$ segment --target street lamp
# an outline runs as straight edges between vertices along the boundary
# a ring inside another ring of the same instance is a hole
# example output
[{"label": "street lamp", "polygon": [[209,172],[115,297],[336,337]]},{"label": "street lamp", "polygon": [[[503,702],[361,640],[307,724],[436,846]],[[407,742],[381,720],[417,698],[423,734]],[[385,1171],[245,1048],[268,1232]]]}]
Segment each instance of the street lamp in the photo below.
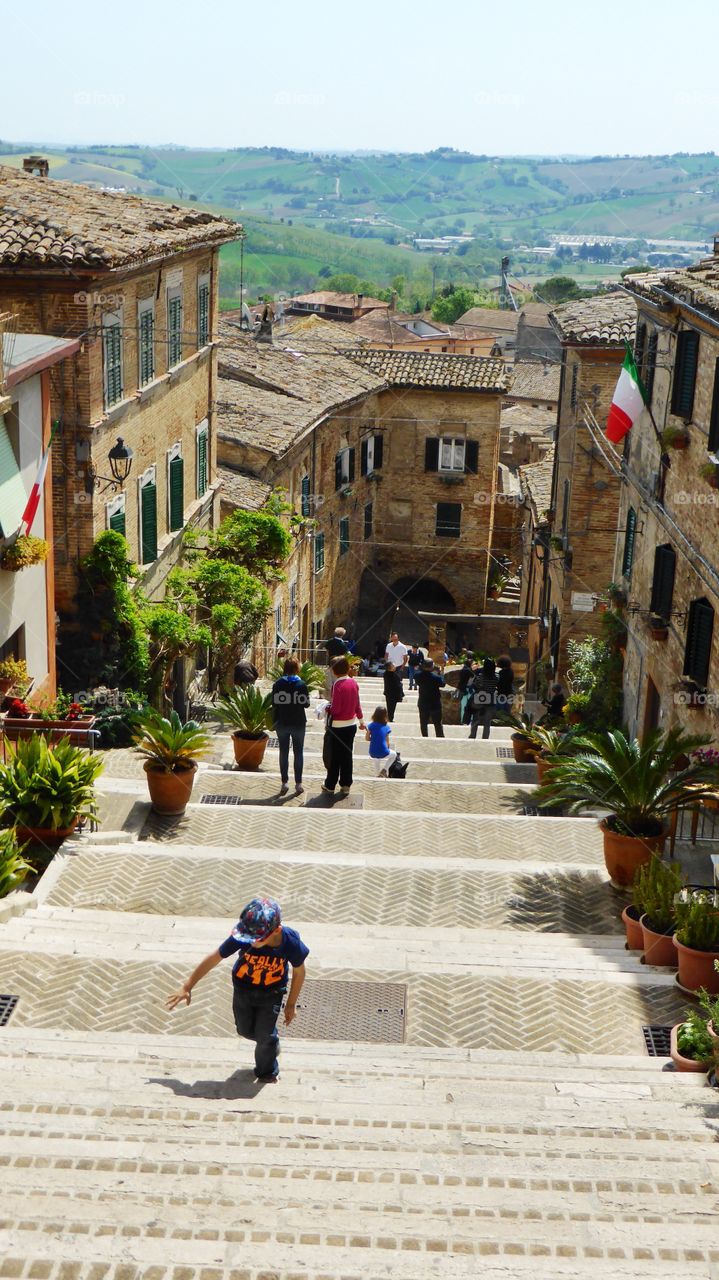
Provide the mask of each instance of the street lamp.
[{"label": "street lamp", "polygon": [[94,463],[90,461],[86,474],[86,492],[91,495],[94,490],[105,491],[109,488],[112,492],[123,488],[131,470],[133,458],[133,450],[125,444],[122,437],[118,437],[116,444],[109,450],[108,457],[111,473],[111,477],[102,476],[97,473]]}]

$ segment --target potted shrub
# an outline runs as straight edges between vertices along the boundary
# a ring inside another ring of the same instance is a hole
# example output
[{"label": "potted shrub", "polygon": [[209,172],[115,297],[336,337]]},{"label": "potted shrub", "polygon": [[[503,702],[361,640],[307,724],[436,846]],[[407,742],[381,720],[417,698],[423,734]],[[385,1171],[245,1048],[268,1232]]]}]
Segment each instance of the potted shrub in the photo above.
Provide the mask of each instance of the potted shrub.
[{"label": "potted shrub", "polygon": [[606,589],[606,595],[611,604],[616,608],[621,608],[627,605],[627,597],[625,589],[619,583],[611,582]]},{"label": "potted shrub", "polygon": [[655,854],[645,866],[640,867],[638,872],[639,892],[644,910],[640,920],[643,938],[644,963],[660,966],[677,967],[677,956],[674,942],[675,918],[675,902],[685,884],[679,864],[665,864]]},{"label": "potted shrub", "polygon": [[591,703],[591,694],[588,692],[575,692],[570,694],[564,707],[564,714],[566,719],[569,724],[578,725],[583,722]]},{"label": "potted shrub", "polygon": [[686,1010],[685,1021],[672,1027],[670,1052],[673,1063],[678,1071],[689,1072],[706,1072],[714,1059],[714,1043],[706,1021],[696,1010]]},{"label": "potted shrub", "polygon": [[635,874],[632,886],[632,901],[623,908],[621,917],[625,928],[626,949],[642,951],[644,944],[643,933],[640,921],[645,911],[640,874],[642,868],[640,867]]},{"label": "potted shrub", "polygon": [[576,734],[563,732],[558,729],[537,724],[532,731],[532,738],[536,753],[534,758],[537,770],[538,784],[542,784],[547,773],[551,769],[565,757],[571,754],[574,748]]},{"label": "potted shrub", "polygon": [[650,616],[648,624],[652,640],[665,641],[668,637],[668,625],[662,617],[654,616]]},{"label": "potted shrub", "polygon": [[498,723],[506,724],[514,728],[515,732],[511,735],[511,739],[515,762],[520,763],[533,763],[538,749],[533,737],[535,718],[531,713],[522,712],[518,714],[500,713],[496,718]]},{"label": "potted shrub", "polygon": [[20,535],[3,550],[0,559],[0,569],[10,572],[18,572],[28,567],[45,561],[49,552],[49,545],[44,539],[28,535]]},{"label": "potted shrub", "polygon": [[611,880],[618,886],[631,886],[637,868],[649,861],[653,853],[661,853],[667,834],[666,819],[685,799],[689,787],[695,800],[713,792],[707,782],[712,776],[711,769],[700,761],[692,759],[688,767],[676,773],[674,766],[677,757],[705,744],[706,739],[686,734],[678,727],[663,734],[657,729],[642,740],[629,740],[621,731],[587,735],[576,739],[577,752],[554,767],[552,776],[537,793],[537,803],[557,803],[573,814],[592,809],[610,809],[610,816],[600,821],[604,842],[604,858]]},{"label": "potted shrub", "polygon": [[0,900],[11,892],[21,887],[27,876],[33,872],[33,868],[22,856],[23,850],[18,842],[16,832],[14,828],[0,830]]},{"label": "potted shrub", "polygon": [[189,802],[197,769],[197,757],[205,753],[209,745],[209,735],[196,721],[184,723],[174,710],[167,719],[155,710],[150,709],[138,714],[134,737],[139,753],[145,757],[144,769],[146,774],[152,807],[156,812],[166,815],[181,815]]},{"label": "potted shrub", "polygon": [[46,843],[63,839],[73,831],[80,818],[95,817],[94,781],[103,769],[103,760],[64,741],[51,746],[45,737],[36,734],[9,747],[6,763],[0,765],[0,808],[3,820],[15,826],[18,840],[37,840]]},{"label": "potted shrub", "polygon": [[674,940],[678,953],[678,982],[686,991],[697,992],[702,988],[714,995],[719,994],[719,972],[715,963],[719,958],[719,908],[712,890],[685,889],[675,907],[676,931]]},{"label": "potted shrub", "polygon": [[264,694],[254,686],[237,687],[217,704],[222,720],[233,727],[232,739],[236,763],[241,769],[252,770],[258,769],[264,756],[268,739],[267,731],[273,724],[271,693]]},{"label": "potted shrub", "polygon": [[672,425],[665,428],[661,433],[661,442],[664,449],[669,448],[676,450],[684,450],[688,448],[689,444],[689,433],[684,429],[675,425]]},{"label": "potted shrub", "polygon": [[506,586],[508,580],[506,576],[498,572],[495,572],[490,575],[488,586],[488,594],[491,599],[498,599]]},{"label": "potted shrub", "polygon": [[27,685],[29,678],[26,663],[23,659],[8,658],[0,661],[0,694],[7,695],[17,684]]},{"label": "potted shrub", "polygon": [[[11,742],[28,736],[28,731],[50,735],[51,741],[58,741],[64,738],[76,746],[89,746],[88,731],[95,725],[95,717],[79,703],[73,702],[70,696],[59,691],[56,701],[51,701],[32,707],[19,699],[12,699],[4,724],[5,735]],[[70,731],[72,726],[76,726],[77,732]]]}]

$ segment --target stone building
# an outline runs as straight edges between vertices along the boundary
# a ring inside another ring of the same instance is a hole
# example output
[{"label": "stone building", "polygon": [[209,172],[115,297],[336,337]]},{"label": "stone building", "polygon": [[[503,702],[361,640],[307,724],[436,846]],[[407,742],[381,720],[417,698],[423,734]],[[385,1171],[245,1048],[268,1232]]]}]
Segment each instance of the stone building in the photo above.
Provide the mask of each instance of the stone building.
[{"label": "stone building", "polygon": [[668,446],[669,467],[661,464],[661,451],[648,410],[644,410],[626,438],[621,464],[620,536],[617,543],[614,579],[624,585],[628,598],[628,631],[624,676],[625,714],[630,728],[638,732],[679,723],[694,732],[716,736],[719,725],[719,641],[714,617],[719,606],[719,537],[717,519],[719,501],[719,433],[719,236],[712,256],[689,268],[631,277],[627,281],[638,306],[636,354],[657,429],[674,437],[681,448]]},{"label": "stone building", "polygon": [[[53,447],[53,477],[56,601],[66,619],[73,612],[78,563],[101,531],[111,526],[126,534],[132,555],[143,570],[145,591],[161,596],[166,575],[177,557],[185,524],[210,524],[216,504],[214,409],[216,362],[212,341],[217,317],[218,247],[240,234],[239,225],[208,213],[39,177],[0,167],[0,309],[16,315],[20,330],[81,339],[80,349],[52,376],[51,413],[60,424]],[[110,453],[120,437],[120,454],[132,450],[131,473],[120,485]]]},{"label": "stone building", "polygon": [[552,485],[554,466],[554,443],[542,459],[520,467],[519,473],[522,501],[522,521],[521,538],[522,574],[521,613],[539,620],[528,625],[527,644],[528,656],[527,689],[532,692],[537,691],[537,676],[540,666],[547,655],[548,622],[546,615],[547,585],[550,555],[549,541],[551,532],[550,517]]},{"label": "stone building", "polygon": [[[272,653],[278,643],[296,642],[304,654],[337,625],[347,626],[362,651],[371,651],[396,621],[406,639],[426,640],[427,624],[418,613],[479,614],[484,607],[497,481],[500,401],[507,384],[503,362],[473,357],[361,349],[347,339],[343,345],[319,337],[315,329],[264,347],[227,324],[222,326],[218,404],[218,467],[226,493],[247,491],[252,501],[260,484],[282,488],[299,516],[306,518],[274,598],[274,616],[263,643]],[[458,626],[449,624],[449,642],[461,642]]]},{"label": "stone building", "polygon": [[542,611],[549,621],[549,646],[555,674],[563,677],[567,663],[566,641],[600,633],[600,618],[592,598],[605,590],[610,581],[618,523],[620,483],[616,468],[609,458],[603,429],[625,352],[625,342],[633,340],[637,306],[626,293],[618,292],[560,306],[550,316],[562,347],[561,385],[557,424],[551,504],[551,537],[545,602]]}]

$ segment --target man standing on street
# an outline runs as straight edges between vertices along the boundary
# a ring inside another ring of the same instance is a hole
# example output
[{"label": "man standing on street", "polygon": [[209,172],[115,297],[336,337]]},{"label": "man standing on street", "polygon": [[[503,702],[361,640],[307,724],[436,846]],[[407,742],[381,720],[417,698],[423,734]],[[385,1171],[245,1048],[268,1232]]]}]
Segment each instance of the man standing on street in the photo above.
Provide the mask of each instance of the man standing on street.
[{"label": "man standing on street", "polygon": [[423,652],[416,643],[411,646],[407,661],[407,668],[409,681],[408,688],[411,690],[417,687],[417,675],[424,661],[425,656]]},{"label": "man standing on street", "polygon": [[347,654],[349,646],[345,639],[346,632],[344,627],[337,627],[334,631],[334,635],[326,642],[326,649],[330,663],[339,657],[343,657]]},{"label": "man standing on street", "polygon": [[390,637],[390,640],[386,647],[385,654],[385,661],[393,664],[400,678],[404,678],[404,676],[408,661],[409,650],[404,644],[399,641],[399,637],[397,632],[393,632]]},{"label": "man standing on street", "polygon": [[444,738],[442,719],[441,689],[445,684],[445,680],[442,674],[435,668],[435,664],[429,659],[423,663],[417,677],[418,699],[418,707],[421,735],[427,738],[429,721],[433,723],[437,737]]}]

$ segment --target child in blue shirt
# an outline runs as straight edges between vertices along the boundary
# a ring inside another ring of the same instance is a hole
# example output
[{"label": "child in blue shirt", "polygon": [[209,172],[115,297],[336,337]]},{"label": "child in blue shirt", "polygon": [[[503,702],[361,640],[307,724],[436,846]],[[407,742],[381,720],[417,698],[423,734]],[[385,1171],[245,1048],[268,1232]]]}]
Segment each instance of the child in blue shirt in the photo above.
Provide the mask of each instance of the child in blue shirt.
[{"label": "child in blue shirt", "polygon": [[377,707],[374,712],[366,731],[366,740],[370,743],[369,750],[369,755],[374,764],[376,776],[387,778],[389,774],[389,770],[397,757],[397,752],[390,747],[389,740],[391,733],[391,727],[388,722],[388,713],[386,707]]}]

